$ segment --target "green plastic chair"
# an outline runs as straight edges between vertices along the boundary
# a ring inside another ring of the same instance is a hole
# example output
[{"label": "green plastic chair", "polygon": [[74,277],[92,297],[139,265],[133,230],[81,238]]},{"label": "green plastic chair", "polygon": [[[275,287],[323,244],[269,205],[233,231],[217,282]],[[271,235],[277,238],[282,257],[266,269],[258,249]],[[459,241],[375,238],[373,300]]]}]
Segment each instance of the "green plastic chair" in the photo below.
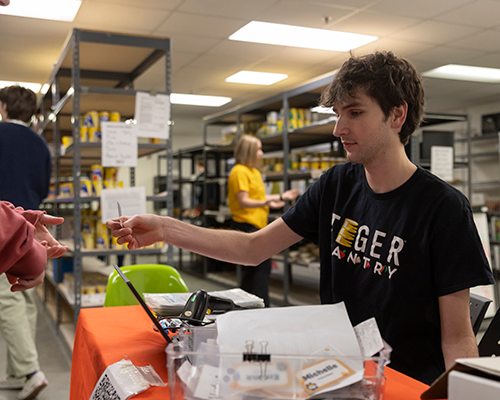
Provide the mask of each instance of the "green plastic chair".
[{"label": "green plastic chair", "polygon": [[[153,264],[124,266],[120,268],[144,299],[143,293],[186,293],[189,291],[187,286],[180,274],[175,268],[165,265]],[[108,279],[104,307],[138,305],[139,303],[123,280],[114,269]]]}]

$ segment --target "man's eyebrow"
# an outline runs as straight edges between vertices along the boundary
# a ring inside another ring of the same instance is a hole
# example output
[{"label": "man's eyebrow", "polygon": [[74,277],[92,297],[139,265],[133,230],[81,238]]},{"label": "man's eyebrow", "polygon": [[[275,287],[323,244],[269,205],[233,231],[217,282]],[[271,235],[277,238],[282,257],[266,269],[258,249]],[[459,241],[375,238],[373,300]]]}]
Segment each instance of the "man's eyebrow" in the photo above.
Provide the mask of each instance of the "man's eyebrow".
[{"label": "man's eyebrow", "polygon": [[337,105],[333,107],[332,106],[333,111],[337,113],[338,110],[345,110],[350,108],[362,106],[362,103],[358,101],[354,100],[353,101],[344,103],[341,105]]}]

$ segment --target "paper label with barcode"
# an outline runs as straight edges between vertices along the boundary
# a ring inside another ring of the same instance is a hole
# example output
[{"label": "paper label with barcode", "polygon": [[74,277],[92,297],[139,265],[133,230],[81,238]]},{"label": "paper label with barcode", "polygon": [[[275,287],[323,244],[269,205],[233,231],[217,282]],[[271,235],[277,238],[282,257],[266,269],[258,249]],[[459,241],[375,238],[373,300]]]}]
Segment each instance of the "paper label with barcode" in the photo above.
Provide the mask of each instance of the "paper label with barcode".
[{"label": "paper label with barcode", "polygon": [[361,323],[360,323],[353,328],[359,344],[361,352],[364,357],[370,357],[382,350],[384,347],[383,341],[375,318],[371,318]]}]

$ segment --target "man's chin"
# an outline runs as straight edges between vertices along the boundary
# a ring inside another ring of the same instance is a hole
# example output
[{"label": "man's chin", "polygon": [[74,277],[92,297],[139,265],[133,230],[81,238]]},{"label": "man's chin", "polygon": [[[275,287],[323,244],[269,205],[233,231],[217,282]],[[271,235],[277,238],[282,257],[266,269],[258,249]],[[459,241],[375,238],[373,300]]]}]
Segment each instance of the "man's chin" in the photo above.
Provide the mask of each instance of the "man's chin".
[{"label": "man's chin", "polygon": [[10,0],[0,0],[0,6],[8,6],[10,4]]}]

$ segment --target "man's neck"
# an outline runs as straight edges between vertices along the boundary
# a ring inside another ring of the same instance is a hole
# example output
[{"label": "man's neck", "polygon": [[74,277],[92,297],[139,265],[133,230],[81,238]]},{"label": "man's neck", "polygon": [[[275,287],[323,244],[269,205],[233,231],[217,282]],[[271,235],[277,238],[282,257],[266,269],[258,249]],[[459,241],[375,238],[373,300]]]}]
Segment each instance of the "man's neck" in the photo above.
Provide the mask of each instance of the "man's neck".
[{"label": "man's neck", "polygon": [[398,157],[392,157],[379,163],[376,165],[365,165],[365,170],[367,181],[371,189],[376,193],[387,193],[398,188],[411,178],[417,169],[417,168],[407,157],[403,150],[403,153],[398,153]]}]

